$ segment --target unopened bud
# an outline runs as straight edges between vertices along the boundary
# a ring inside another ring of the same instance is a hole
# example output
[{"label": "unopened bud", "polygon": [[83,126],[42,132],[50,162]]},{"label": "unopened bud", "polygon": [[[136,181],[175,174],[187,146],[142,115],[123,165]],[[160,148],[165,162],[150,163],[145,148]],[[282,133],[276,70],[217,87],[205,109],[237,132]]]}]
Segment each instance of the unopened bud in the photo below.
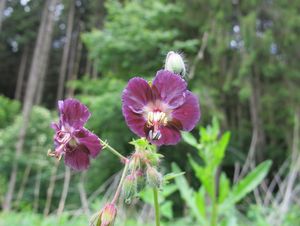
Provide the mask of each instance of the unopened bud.
[{"label": "unopened bud", "polygon": [[132,197],[133,198],[137,193],[137,179],[135,175],[131,174],[127,176],[126,176],[125,180],[124,180],[122,189],[124,194],[125,201],[128,203],[130,203]]},{"label": "unopened bud", "polygon": [[136,174],[137,186],[137,190],[138,192],[142,190],[145,186],[145,181],[144,174],[142,170],[137,170],[135,174]]},{"label": "unopened bud", "polygon": [[109,203],[105,205],[101,212],[98,220],[97,225],[104,226],[112,226],[114,225],[115,217],[116,219],[117,210],[114,203]]},{"label": "unopened bud", "polygon": [[136,152],[135,152],[131,157],[129,165],[129,170],[134,171],[141,168],[142,162],[141,164],[141,159],[142,157],[140,153]]},{"label": "unopened bud", "polygon": [[165,63],[165,70],[167,70],[179,75],[180,75],[184,77],[186,73],[186,69],[185,66],[184,61],[181,55],[173,51],[169,51],[171,52],[168,52]]},{"label": "unopened bud", "polygon": [[162,175],[158,172],[156,168],[149,166],[148,165],[146,172],[147,182],[149,185],[150,186],[156,188],[160,188],[160,187],[162,183]]}]

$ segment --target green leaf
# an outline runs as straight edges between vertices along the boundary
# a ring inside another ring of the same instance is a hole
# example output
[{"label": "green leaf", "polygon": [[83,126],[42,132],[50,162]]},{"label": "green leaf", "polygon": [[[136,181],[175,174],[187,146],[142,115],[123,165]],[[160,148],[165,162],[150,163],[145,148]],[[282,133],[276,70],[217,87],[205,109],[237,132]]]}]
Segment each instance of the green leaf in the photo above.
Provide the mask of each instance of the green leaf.
[{"label": "green leaf", "polygon": [[214,169],[211,168],[211,166],[207,166],[203,167],[201,166],[189,156],[189,161],[197,177],[205,188],[206,192],[208,193],[211,198],[214,197],[215,193],[215,190],[213,186],[214,182],[213,183],[214,177],[213,175]]},{"label": "green leaf", "polygon": [[171,172],[173,173],[171,173],[164,175],[163,179],[164,183],[167,183],[171,180],[179,176],[181,176],[185,174],[185,172],[175,173]]},{"label": "green leaf", "polygon": [[[206,225],[206,222],[202,215],[200,214],[196,204],[195,201],[194,191],[190,188],[184,176],[180,176],[182,177],[176,177],[175,180],[177,186],[180,192],[181,196],[185,201],[188,207],[190,208],[193,215],[201,225]],[[172,163],[172,170],[175,172],[179,172],[181,171],[179,167],[174,163]]]},{"label": "green leaf", "polygon": [[221,175],[220,179],[219,194],[219,201],[217,202],[221,203],[226,199],[230,191],[230,182],[225,173],[223,172]]},{"label": "green leaf", "polygon": [[256,188],[262,181],[268,173],[272,163],[270,159],[260,164],[251,172],[244,178],[237,183],[237,184],[233,186],[229,202],[233,204],[238,202],[243,198],[250,192]]},{"label": "green leaf", "polygon": [[169,220],[173,218],[173,213],[172,209],[173,203],[171,201],[167,201],[163,203],[160,208],[161,214],[163,216],[169,219]]},{"label": "green leaf", "polygon": [[170,184],[163,186],[162,192],[161,193],[164,198],[168,197],[169,196],[175,192],[176,190],[177,192],[177,186],[174,184]]},{"label": "green leaf", "polygon": [[184,141],[190,145],[197,148],[198,144],[196,139],[195,138],[191,133],[187,132],[182,132],[181,134]]},{"label": "green leaf", "polygon": [[217,165],[223,160],[225,151],[226,151],[226,149],[230,139],[230,132],[227,132],[223,134],[221,138],[218,142],[218,144],[215,150],[216,150],[215,153],[216,163]]},{"label": "green leaf", "polygon": [[205,217],[205,211],[206,207],[205,198],[205,190],[203,186],[202,186],[196,194],[195,199],[198,210],[200,214],[204,217]]}]

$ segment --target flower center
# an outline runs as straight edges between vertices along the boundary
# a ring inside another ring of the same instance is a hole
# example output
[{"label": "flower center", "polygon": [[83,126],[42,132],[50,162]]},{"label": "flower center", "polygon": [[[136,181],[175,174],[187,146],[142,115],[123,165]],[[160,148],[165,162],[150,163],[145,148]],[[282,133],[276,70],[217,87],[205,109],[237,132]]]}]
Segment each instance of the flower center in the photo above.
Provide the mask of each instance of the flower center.
[{"label": "flower center", "polygon": [[73,139],[71,134],[72,133],[61,130],[56,133],[55,139],[59,146],[57,147],[56,147],[55,151],[51,152],[51,150],[48,151],[48,155],[51,156],[53,156],[59,159],[60,160],[62,156],[66,151],[66,146],[69,145],[72,147],[74,147],[77,145],[76,140]]},{"label": "flower center", "polygon": [[151,128],[148,135],[150,139],[155,140],[159,140],[161,137],[160,126],[166,126],[168,121],[167,115],[163,112],[159,111],[149,111],[147,115],[147,126]]},{"label": "flower center", "polygon": [[68,132],[66,132],[61,130],[57,132],[56,141],[61,144],[65,144],[69,142],[71,139],[71,134]]}]

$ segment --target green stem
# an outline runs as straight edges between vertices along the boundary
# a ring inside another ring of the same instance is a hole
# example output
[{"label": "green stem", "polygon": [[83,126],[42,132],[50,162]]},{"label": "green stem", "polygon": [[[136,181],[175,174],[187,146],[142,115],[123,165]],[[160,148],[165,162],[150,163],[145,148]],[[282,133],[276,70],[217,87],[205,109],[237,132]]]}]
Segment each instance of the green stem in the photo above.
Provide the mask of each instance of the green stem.
[{"label": "green stem", "polygon": [[121,154],[107,143],[107,142],[100,139],[99,139],[101,143],[103,146],[103,148],[107,148],[110,152],[117,156],[123,161],[126,163],[128,160],[126,157]]},{"label": "green stem", "polygon": [[214,196],[212,198],[212,205],[211,220],[211,224],[209,225],[213,226],[217,226],[218,212],[218,205],[217,201],[218,203],[217,192],[216,185],[218,184],[216,174],[216,169],[213,174],[214,175],[213,178],[214,178],[213,181],[212,188],[214,192],[213,194]]},{"label": "green stem", "polygon": [[216,226],[217,224],[217,214],[218,208],[216,200],[214,199],[215,200],[211,200],[213,201],[212,208],[211,222],[211,226]]},{"label": "green stem", "polygon": [[157,188],[153,188],[154,205],[155,209],[155,214],[156,226],[160,226],[160,213],[158,199],[158,190]]},{"label": "green stem", "polygon": [[111,203],[113,203],[114,204],[117,200],[120,194],[124,180],[129,166],[129,160],[126,159],[124,170],[123,170],[122,174],[118,187]]}]

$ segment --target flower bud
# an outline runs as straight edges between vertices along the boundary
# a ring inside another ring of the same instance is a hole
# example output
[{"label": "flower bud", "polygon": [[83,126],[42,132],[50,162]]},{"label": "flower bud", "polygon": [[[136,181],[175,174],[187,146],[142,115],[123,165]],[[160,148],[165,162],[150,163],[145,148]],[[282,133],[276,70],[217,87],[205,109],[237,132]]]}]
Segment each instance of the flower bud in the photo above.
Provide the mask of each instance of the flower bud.
[{"label": "flower bud", "polygon": [[124,194],[125,201],[128,203],[130,203],[132,197],[133,198],[137,193],[137,179],[135,175],[133,174],[131,174],[127,176],[126,177],[124,180],[122,189]]},{"label": "flower bud", "polygon": [[181,55],[173,51],[169,51],[171,52],[168,52],[165,63],[165,70],[167,70],[179,75],[183,76],[184,77],[186,73],[186,70],[185,65],[183,59]]},{"label": "flower bud", "polygon": [[111,203],[107,203],[104,207],[101,212],[98,220],[97,225],[104,226],[113,226],[116,217],[117,211],[115,204]]},{"label": "flower bud", "polygon": [[158,172],[156,168],[149,166],[148,165],[146,172],[147,182],[149,185],[150,186],[156,188],[160,188],[160,187],[162,183],[162,175]]},{"label": "flower bud", "polygon": [[134,171],[141,168],[142,163],[141,162],[142,155],[140,153],[136,152],[131,156],[131,157],[129,165],[129,169],[130,171]]},{"label": "flower bud", "polygon": [[135,173],[137,180],[136,178],[137,182],[137,190],[138,192],[142,190],[145,186],[145,181],[144,174],[142,170],[137,170]]}]

